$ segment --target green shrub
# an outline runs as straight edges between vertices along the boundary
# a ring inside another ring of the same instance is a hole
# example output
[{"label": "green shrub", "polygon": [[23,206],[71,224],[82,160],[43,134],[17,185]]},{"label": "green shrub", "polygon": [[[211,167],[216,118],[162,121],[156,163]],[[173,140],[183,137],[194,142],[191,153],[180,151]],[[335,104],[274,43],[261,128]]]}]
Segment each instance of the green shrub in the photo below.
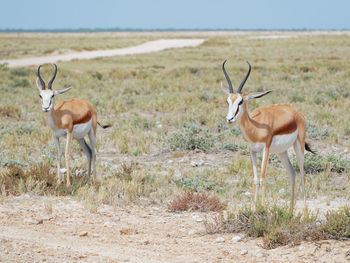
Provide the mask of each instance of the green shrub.
[{"label": "green shrub", "polygon": [[[323,161],[323,157],[320,155],[315,154],[317,155],[307,153],[304,157],[304,170],[306,174],[310,174],[319,173],[325,170],[326,168],[324,165]],[[297,165],[296,161],[294,161],[294,166],[297,167],[297,171],[299,171],[299,167]]]},{"label": "green shrub", "polygon": [[14,126],[3,129],[0,130],[0,135],[6,134],[19,135],[26,134],[39,133],[40,130],[36,126],[31,123],[21,122],[19,122],[14,125]]},{"label": "green shrub", "polygon": [[12,69],[10,70],[10,74],[14,76],[25,77],[26,77],[32,74],[32,71],[28,68],[23,67],[19,67],[19,68]]},{"label": "green shrub", "polygon": [[100,72],[96,72],[92,74],[93,77],[99,80],[102,80],[103,76]]},{"label": "green shrub", "polygon": [[212,135],[206,130],[202,129],[196,125],[191,124],[189,125],[185,125],[181,132],[177,132],[170,135],[168,139],[168,143],[171,150],[192,150],[199,149],[204,151],[208,151],[212,148],[214,144],[214,140]]},{"label": "green shrub", "polygon": [[236,144],[232,144],[232,143],[230,144],[226,144],[222,147],[224,150],[228,150],[233,152],[237,152],[239,150],[239,146]]},{"label": "green shrub", "polygon": [[350,160],[341,156],[337,156],[329,155],[325,160],[329,166],[330,171],[338,173],[349,172],[350,170]]},{"label": "green shrub", "polygon": [[307,122],[306,126],[307,134],[307,138],[316,139],[322,140],[329,137],[330,135],[329,131],[326,128],[320,127],[314,124]]},{"label": "green shrub", "polygon": [[187,178],[182,176],[179,178],[174,180],[174,181],[177,186],[178,187],[182,189],[195,191],[198,192],[208,190],[214,190],[216,185],[215,182],[214,182],[207,178],[201,176],[189,177]]},{"label": "green shrub", "polygon": [[[348,172],[350,171],[350,160],[347,159],[342,156],[336,156],[330,155],[326,157],[316,154],[317,155],[307,153],[304,157],[304,169],[305,173],[310,174],[312,174],[319,173],[323,171],[327,171],[339,173]],[[297,171],[299,171],[299,167],[298,167],[296,159],[293,160],[293,165]]]},{"label": "green shrub", "polygon": [[30,84],[27,78],[17,77],[15,77],[12,82],[12,86],[15,87],[26,87],[30,86]]},{"label": "green shrub", "polygon": [[330,238],[335,239],[349,239],[350,237],[350,208],[348,207],[343,207],[338,211],[328,212],[326,216],[326,221],[321,227],[322,231]]}]

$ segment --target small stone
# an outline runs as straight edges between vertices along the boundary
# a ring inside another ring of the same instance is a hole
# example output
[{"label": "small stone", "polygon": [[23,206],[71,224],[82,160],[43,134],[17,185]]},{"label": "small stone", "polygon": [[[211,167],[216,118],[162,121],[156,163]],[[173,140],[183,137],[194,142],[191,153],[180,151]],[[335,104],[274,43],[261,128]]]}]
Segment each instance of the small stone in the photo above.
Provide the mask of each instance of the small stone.
[{"label": "small stone", "polygon": [[116,222],[120,221],[120,217],[115,215],[110,218],[115,222]]},{"label": "small stone", "polygon": [[283,188],[279,190],[279,194],[284,194],[285,193],[285,189]]},{"label": "small stone", "polygon": [[190,163],[192,167],[197,167],[198,165],[198,163],[194,161],[190,161],[192,162]]},{"label": "small stone", "polygon": [[188,233],[188,235],[192,236],[193,235],[197,232],[194,230],[189,230]]},{"label": "small stone", "polygon": [[66,168],[61,168],[60,171],[62,174],[65,174],[67,170]]},{"label": "small stone", "polygon": [[239,242],[241,239],[241,237],[239,236],[233,236],[232,239],[233,242]]},{"label": "small stone", "polygon": [[248,253],[248,251],[244,249],[245,250],[241,250],[240,253],[242,255],[247,255]]},{"label": "small stone", "polygon": [[251,196],[253,194],[251,193],[247,191],[248,192],[244,192],[243,195],[247,196]]},{"label": "small stone", "polygon": [[172,164],[174,161],[172,160],[168,160],[168,164]]},{"label": "small stone", "polygon": [[200,217],[201,216],[195,215],[191,217],[197,222],[201,222],[204,220]]},{"label": "small stone", "polygon": [[104,223],[104,227],[111,227],[115,225],[113,222],[107,221]]},{"label": "small stone", "polygon": [[80,233],[79,236],[82,237],[88,236],[88,232],[86,231],[84,231]]},{"label": "small stone", "polygon": [[225,239],[222,237],[217,237],[215,240],[216,243],[221,243],[225,242]]},{"label": "small stone", "polygon": [[95,238],[98,238],[102,235],[95,233],[91,236]]},{"label": "small stone", "polygon": [[304,249],[304,247],[305,246],[301,245],[298,247],[298,251],[299,249],[300,251]]}]

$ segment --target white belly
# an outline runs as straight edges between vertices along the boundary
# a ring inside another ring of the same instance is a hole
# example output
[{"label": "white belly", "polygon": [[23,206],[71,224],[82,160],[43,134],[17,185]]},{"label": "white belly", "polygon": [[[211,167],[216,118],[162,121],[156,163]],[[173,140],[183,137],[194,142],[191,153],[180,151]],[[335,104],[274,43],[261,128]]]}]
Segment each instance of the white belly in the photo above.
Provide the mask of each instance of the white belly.
[{"label": "white belly", "polygon": [[[298,128],[297,130],[290,134],[274,136],[269,150],[270,153],[279,153],[284,152],[291,147],[297,138],[298,132]],[[263,150],[265,146],[265,143],[249,143],[249,148],[254,152],[259,152]]]},{"label": "white belly", "polygon": [[[80,124],[74,125],[72,134],[72,138],[77,139],[84,138],[82,137],[86,136],[91,129],[92,127],[92,118],[89,122],[82,124]],[[66,136],[68,132],[68,129],[58,129],[54,132],[57,137]]]}]

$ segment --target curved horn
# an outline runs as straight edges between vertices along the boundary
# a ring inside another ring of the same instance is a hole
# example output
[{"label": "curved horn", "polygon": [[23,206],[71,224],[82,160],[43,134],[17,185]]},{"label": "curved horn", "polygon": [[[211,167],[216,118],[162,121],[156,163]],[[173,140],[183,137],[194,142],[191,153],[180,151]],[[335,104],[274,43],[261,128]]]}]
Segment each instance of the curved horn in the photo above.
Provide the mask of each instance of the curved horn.
[{"label": "curved horn", "polygon": [[250,74],[251,70],[251,66],[249,62],[247,60],[248,66],[249,64],[249,69],[245,77],[241,83],[239,87],[237,92],[240,93],[241,93],[242,89]]},{"label": "curved horn", "polygon": [[222,69],[224,73],[226,78],[229,85],[229,91],[230,93],[234,93],[233,90],[232,84],[230,79],[225,69],[225,64],[227,60],[226,60],[223,62]]},{"label": "curved horn", "polygon": [[45,83],[40,74],[40,72],[41,64],[38,68],[38,73],[37,71],[38,77],[39,79],[43,90],[45,90]]},{"label": "curved horn", "polygon": [[55,70],[54,74],[52,78],[48,84],[48,88],[51,89],[52,89],[52,84],[56,76],[57,72],[57,65],[56,64],[52,64],[55,66]]}]

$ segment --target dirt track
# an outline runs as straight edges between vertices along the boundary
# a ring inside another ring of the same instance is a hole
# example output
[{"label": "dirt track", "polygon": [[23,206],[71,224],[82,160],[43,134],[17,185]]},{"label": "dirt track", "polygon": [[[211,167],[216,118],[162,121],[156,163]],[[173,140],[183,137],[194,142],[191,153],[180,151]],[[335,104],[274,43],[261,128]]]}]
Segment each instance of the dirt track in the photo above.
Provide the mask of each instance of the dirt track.
[{"label": "dirt track", "polygon": [[0,60],[0,64],[7,63],[9,67],[29,66],[50,63],[55,63],[59,61],[65,61],[78,60],[91,59],[103,57],[121,56],[126,55],[131,55],[145,53],[155,52],[167,49],[174,48],[192,47],[197,46],[201,44],[206,40],[203,39],[159,39],[161,40],[150,41],[137,46],[108,50],[101,50],[78,52],[74,52],[66,54],[44,56],[27,58],[16,59],[8,60]]},{"label": "dirt track", "polygon": [[[172,213],[157,207],[139,207],[135,206],[124,208],[119,207],[103,206],[96,211],[90,212],[79,202],[71,198],[61,197],[43,197],[24,195],[17,197],[6,197],[0,205],[0,262],[132,262],[346,262],[350,257],[350,241],[326,241],[315,243],[305,243],[295,247],[282,247],[272,250],[265,250],[260,247],[261,239],[253,240],[243,239],[238,242],[232,241],[233,234],[215,235],[206,235],[203,223],[198,221],[205,218],[205,214],[196,212],[180,213]],[[217,242],[217,237],[222,237],[225,241]]]}]

